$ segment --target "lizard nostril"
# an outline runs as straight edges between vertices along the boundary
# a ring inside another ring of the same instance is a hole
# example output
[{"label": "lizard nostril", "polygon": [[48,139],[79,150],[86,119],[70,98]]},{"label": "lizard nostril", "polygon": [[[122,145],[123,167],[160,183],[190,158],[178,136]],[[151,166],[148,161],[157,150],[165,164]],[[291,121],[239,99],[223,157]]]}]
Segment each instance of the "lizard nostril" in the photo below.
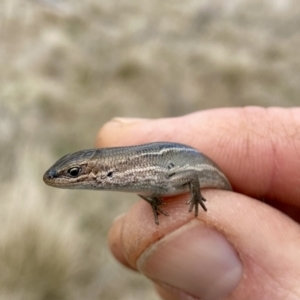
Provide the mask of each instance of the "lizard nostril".
[{"label": "lizard nostril", "polygon": [[57,177],[57,172],[54,170],[50,170],[46,172],[44,176],[44,179],[49,180],[53,179]]}]

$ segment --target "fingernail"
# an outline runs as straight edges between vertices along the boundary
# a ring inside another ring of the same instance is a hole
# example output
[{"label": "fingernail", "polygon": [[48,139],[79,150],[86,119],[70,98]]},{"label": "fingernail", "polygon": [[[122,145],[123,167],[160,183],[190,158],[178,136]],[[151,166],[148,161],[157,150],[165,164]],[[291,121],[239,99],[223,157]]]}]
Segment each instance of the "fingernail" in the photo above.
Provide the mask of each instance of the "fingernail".
[{"label": "fingernail", "polygon": [[118,222],[119,220],[123,218],[126,214],[127,213],[122,213],[120,214],[113,219],[112,223]]},{"label": "fingernail", "polygon": [[146,121],[148,120],[144,118],[127,118],[115,117],[117,118],[113,118],[110,122],[113,122],[121,124],[126,124],[124,125],[137,123],[141,122]]},{"label": "fingernail", "polygon": [[155,244],[149,247],[139,258],[137,262],[138,269],[147,276],[158,282],[165,288],[169,286],[173,293],[177,293],[178,298],[183,299],[191,299],[191,296],[202,299],[209,300],[217,300],[226,298],[237,286],[242,276],[242,264],[233,246],[226,240],[224,236],[215,230],[206,226],[201,220],[194,220],[165,237]]}]

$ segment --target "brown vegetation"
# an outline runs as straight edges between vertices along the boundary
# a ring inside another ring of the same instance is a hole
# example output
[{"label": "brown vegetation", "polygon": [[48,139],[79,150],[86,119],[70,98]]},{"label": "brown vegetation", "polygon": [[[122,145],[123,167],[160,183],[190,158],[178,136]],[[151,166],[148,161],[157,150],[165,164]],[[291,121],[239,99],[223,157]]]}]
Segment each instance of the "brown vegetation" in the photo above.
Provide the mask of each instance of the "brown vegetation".
[{"label": "brown vegetation", "polygon": [[257,0],[227,1],[143,1],[127,0],[121,1],[5,0],[0,2],[0,181],[1,198],[0,205],[0,299],[6,300],[131,299],[158,299],[149,282],[137,274],[122,268],[109,254],[106,243],[106,235],[113,218],[124,211],[138,198],[133,195],[97,192],[55,190],[42,184],[42,174],[57,158],[68,152],[91,147],[99,127],[114,116],[147,117],[152,118],[181,115],[200,109],[223,106],[270,105],[290,106],[299,105],[300,85],[299,32],[300,8],[297,1],[261,1]]}]

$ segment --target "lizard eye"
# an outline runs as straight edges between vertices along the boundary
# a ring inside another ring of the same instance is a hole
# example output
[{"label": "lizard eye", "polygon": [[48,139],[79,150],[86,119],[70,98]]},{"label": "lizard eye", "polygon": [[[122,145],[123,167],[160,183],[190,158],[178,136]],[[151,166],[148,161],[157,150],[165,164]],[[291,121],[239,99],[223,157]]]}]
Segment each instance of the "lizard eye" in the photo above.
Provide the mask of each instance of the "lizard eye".
[{"label": "lizard eye", "polygon": [[68,169],[67,173],[72,177],[76,177],[80,174],[81,170],[81,168],[77,167],[73,167],[69,169]]}]

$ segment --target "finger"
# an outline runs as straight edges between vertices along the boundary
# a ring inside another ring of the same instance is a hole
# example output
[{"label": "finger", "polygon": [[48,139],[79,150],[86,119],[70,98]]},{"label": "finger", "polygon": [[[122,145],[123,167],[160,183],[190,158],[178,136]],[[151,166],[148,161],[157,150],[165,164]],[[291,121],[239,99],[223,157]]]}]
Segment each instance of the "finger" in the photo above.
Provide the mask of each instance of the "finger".
[{"label": "finger", "polygon": [[114,220],[113,225],[110,229],[108,236],[109,237],[108,242],[109,247],[111,251],[115,257],[120,263],[129,268],[134,269],[128,262],[122,250],[123,248],[124,247],[120,247],[121,241],[122,232],[124,217],[124,215],[121,215]]},{"label": "finger", "polygon": [[131,145],[157,141],[171,141],[184,143],[193,146],[213,159],[227,175],[235,190],[255,198],[279,201],[300,207],[300,170],[299,166],[300,160],[300,109],[278,109],[247,108],[243,109],[221,109],[198,112],[193,114],[177,118],[152,120],[136,119],[126,121],[118,119],[108,123],[100,130],[97,140],[97,147]]},{"label": "finger", "polygon": [[300,290],[298,282],[300,266],[299,256],[300,234],[298,225],[285,215],[265,204],[245,196],[223,191],[204,191],[205,196],[209,201],[210,206],[209,213],[202,212],[198,219],[183,209],[185,201],[182,197],[172,198],[167,207],[170,217],[161,216],[159,227],[154,223],[152,213],[148,203],[140,201],[124,216],[122,234],[117,237],[109,237],[115,240],[116,247],[120,247],[128,264],[138,269],[144,274],[155,281],[166,294],[174,294],[174,299],[180,299],[183,294],[209,300],[222,299],[238,300],[243,299],[300,299]]}]

